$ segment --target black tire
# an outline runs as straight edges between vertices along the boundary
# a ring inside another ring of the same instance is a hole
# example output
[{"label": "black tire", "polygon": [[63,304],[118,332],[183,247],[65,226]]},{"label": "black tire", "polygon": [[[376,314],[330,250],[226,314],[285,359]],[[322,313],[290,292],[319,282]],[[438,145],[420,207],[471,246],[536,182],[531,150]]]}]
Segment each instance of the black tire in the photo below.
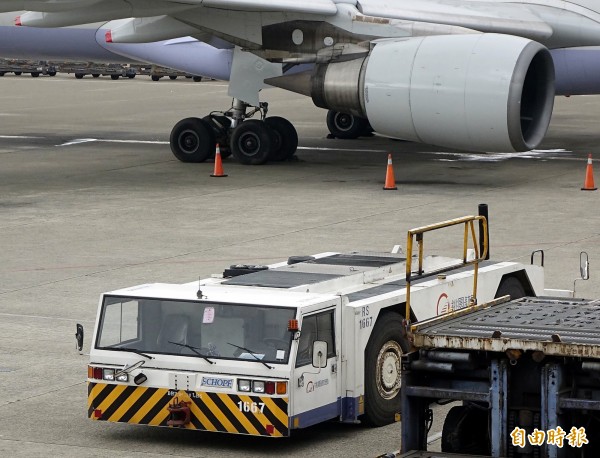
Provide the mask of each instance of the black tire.
[{"label": "black tire", "polygon": [[263,121],[253,120],[247,120],[238,125],[232,132],[230,145],[232,153],[240,163],[247,165],[260,165],[268,161],[272,145],[272,134],[269,127]]},{"label": "black tire", "polygon": [[366,128],[367,122],[364,118],[360,118],[349,114],[338,112],[330,109],[327,114],[327,126],[331,134],[335,137],[341,139],[355,139],[364,134]]},{"label": "black tire", "polygon": [[51,78],[52,77],[56,76],[57,72],[55,71],[49,71],[48,74]]},{"label": "black tire", "polygon": [[296,152],[298,144],[298,137],[297,132],[293,125],[285,118],[274,116],[265,119],[265,124],[270,127],[273,133],[273,144],[269,160],[278,161],[284,161],[291,158]]},{"label": "black tire", "polygon": [[396,416],[401,410],[401,402],[400,389],[401,385],[402,325],[403,317],[396,313],[384,312],[378,317],[365,351],[365,411],[364,418],[367,424],[374,426],[383,426],[395,422]]},{"label": "black tire", "polygon": [[3,77],[5,74],[5,72],[0,72],[0,77]]},{"label": "black tire", "polygon": [[156,82],[160,80],[161,78],[160,76],[156,75],[152,75],[151,77],[152,81],[155,81]]},{"label": "black tire", "polygon": [[191,162],[195,163],[204,162],[212,153],[214,156],[215,146],[214,134],[210,126],[204,120],[197,118],[187,118],[178,122],[172,130],[170,137],[170,146],[173,153],[177,159],[183,162]]},{"label": "black tire", "polygon": [[177,76],[175,75],[171,75],[170,74],[169,79],[174,80],[178,79],[177,78]]},{"label": "black tire", "polygon": [[488,411],[482,408],[463,406],[454,406],[449,411],[443,425],[441,446],[442,452],[483,455],[488,455],[489,451],[488,422]]},{"label": "black tire", "polygon": [[112,76],[111,74],[111,79],[114,80],[118,80],[120,76],[121,75],[114,74]]},{"label": "black tire", "polygon": [[193,76],[193,81],[196,82],[200,82],[202,81],[202,77],[198,76]]},{"label": "black tire", "polygon": [[93,76],[91,77],[95,78],[99,78],[100,76],[100,74],[95,74],[97,73],[91,75]]},{"label": "black tire", "polygon": [[75,73],[75,78],[78,79],[82,79],[84,76],[84,74],[82,73]]},{"label": "black tire", "polygon": [[[22,75],[22,72],[18,71],[13,73],[18,76]],[[2,73],[2,75],[3,77],[4,73]]]},{"label": "black tire", "polygon": [[129,79],[134,79],[136,76],[136,74],[134,73],[130,73],[126,75]]},{"label": "black tire", "polygon": [[525,290],[520,280],[515,277],[507,277],[502,280],[494,297],[498,298],[509,294],[512,300],[518,299],[526,296]]},{"label": "black tire", "polygon": [[39,77],[40,73],[38,72],[33,72],[30,74],[32,75],[30,76],[35,78]]}]

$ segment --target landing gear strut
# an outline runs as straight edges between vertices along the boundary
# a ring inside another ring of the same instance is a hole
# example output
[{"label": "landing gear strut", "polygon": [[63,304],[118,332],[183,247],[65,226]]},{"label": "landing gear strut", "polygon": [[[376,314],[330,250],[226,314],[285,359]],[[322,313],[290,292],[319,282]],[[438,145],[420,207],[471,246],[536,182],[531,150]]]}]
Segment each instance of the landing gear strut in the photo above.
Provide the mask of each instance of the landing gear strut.
[{"label": "landing gear strut", "polygon": [[[219,143],[222,159],[232,154],[240,163],[250,165],[259,165],[271,161],[283,161],[289,159],[295,154],[298,143],[298,136],[295,128],[287,119],[280,117],[267,117],[268,103],[262,103],[248,112],[249,105],[238,99],[234,99],[232,106],[227,112],[213,112],[203,118],[187,118],[176,124],[171,133],[170,144],[172,152],[182,162],[202,162],[214,156],[215,146]],[[261,119],[249,119],[258,113]]]}]

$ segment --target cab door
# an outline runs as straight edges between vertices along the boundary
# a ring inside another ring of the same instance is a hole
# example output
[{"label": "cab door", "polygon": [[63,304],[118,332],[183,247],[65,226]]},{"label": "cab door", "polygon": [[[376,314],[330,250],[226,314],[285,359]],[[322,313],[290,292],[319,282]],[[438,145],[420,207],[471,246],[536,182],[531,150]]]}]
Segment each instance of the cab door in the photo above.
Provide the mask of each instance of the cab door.
[{"label": "cab door", "polygon": [[[293,394],[292,399],[292,413],[291,428],[302,428],[332,419],[339,418],[341,413],[341,380],[339,359],[338,355],[341,347],[341,335],[340,302],[316,311],[305,312],[301,317],[300,330],[300,337],[297,342],[295,365],[290,390]],[[326,364],[324,368],[313,365],[314,345],[316,341],[326,342],[327,347]]]}]

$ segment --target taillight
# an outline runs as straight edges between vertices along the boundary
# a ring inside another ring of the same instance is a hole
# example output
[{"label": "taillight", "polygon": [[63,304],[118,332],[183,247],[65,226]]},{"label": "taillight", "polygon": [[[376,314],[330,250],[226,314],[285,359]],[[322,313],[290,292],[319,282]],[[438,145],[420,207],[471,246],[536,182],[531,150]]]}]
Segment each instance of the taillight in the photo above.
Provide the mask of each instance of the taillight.
[{"label": "taillight", "polygon": [[99,367],[94,367],[93,370],[93,378],[95,379],[102,380],[103,378],[103,369]]},{"label": "taillight", "polygon": [[275,394],[275,382],[270,381],[265,383],[265,393],[268,394]]}]

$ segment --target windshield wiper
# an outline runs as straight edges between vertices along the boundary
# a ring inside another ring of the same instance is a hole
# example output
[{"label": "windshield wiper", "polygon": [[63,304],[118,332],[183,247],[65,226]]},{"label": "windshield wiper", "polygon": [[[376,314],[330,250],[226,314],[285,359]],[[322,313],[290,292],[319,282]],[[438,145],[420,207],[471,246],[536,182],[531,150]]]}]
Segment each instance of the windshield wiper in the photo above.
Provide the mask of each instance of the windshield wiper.
[{"label": "windshield wiper", "polygon": [[179,343],[171,341],[166,341],[169,343],[186,348],[190,349],[191,350],[199,356],[201,357],[211,364],[215,364],[215,362],[211,360],[205,355],[196,350],[201,350],[201,348],[191,346],[191,345]]},{"label": "windshield wiper", "polygon": [[149,359],[154,359],[154,357],[135,349],[127,348],[119,348],[119,350],[132,352]]},{"label": "windshield wiper", "polygon": [[237,348],[241,350],[243,350],[247,352],[258,361],[268,368],[273,370],[273,367],[269,365],[265,362],[263,361],[254,354],[257,353],[247,348],[239,346],[235,344],[228,342],[226,343]]}]

